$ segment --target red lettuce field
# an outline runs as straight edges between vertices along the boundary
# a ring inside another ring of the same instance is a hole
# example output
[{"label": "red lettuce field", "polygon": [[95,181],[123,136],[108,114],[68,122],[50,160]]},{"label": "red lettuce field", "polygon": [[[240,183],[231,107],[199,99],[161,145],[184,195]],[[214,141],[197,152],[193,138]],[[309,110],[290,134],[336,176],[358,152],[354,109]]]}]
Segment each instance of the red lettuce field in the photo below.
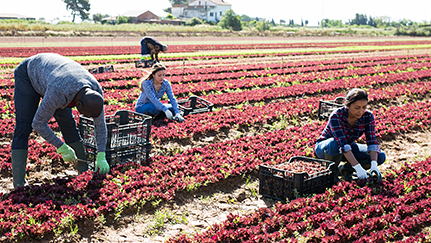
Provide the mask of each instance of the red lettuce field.
[{"label": "red lettuce field", "polygon": [[[293,156],[314,157],[313,149],[315,140],[325,126],[325,122],[318,119],[319,100],[332,100],[355,87],[366,88],[370,99],[370,107],[376,118],[377,136],[381,144],[393,144],[394,140],[416,133],[431,134],[431,42],[425,39],[389,40],[375,40],[292,42],[218,45],[220,44],[171,45],[168,53],[160,55],[160,59],[168,68],[166,77],[171,83],[177,100],[184,99],[192,95],[197,95],[213,103],[215,108],[211,112],[187,116],[184,123],[161,120],[153,122],[151,129],[151,164],[147,166],[131,163],[114,167],[106,177],[89,171],[80,176],[55,153],[55,147],[45,142],[34,132],[30,138],[27,171],[28,186],[13,190],[10,151],[14,126],[13,71],[20,59],[9,57],[24,57],[42,52],[54,52],[71,57],[88,56],[89,60],[77,60],[88,69],[101,65],[114,64],[115,72],[94,74],[104,89],[106,112],[109,116],[119,110],[134,110],[135,101],[139,95],[139,78],[145,75],[145,70],[135,68],[134,62],[139,51],[139,46],[102,47],[91,46],[69,47],[20,47],[0,48],[0,115],[0,168],[1,174],[0,209],[0,240],[7,242],[53,242],[79,241],[76,235],[88,238],[121,221],[123,228],[128,222],[120,220],[129,214],[150,213],[161,204],[175,203],[179,194],[192,195],[202,189],[214,187],[234,178],[257,175],[261,164],[277,165],[286,162]],[[384,181],[340,182],[322,193],[276,203],[271,207],[262,207],[249,214],[232,213],[224,220],[195,233],[178,232],[163,239],[168,242],[431,242],[431,158],[431,148],[425,145],[423,154],[408,161],[396,158],[387,152],[390,159],[382,170],[384,174]],[[202,56],[182,57],[184,52],[203,52]],[[53,119],[48,125],[61,136],[57,125]],[[142,237],[141,241],[154,242],[154,238]],[[114,55],[109,60],[98,55]],[[422,139],[430,145],[431,137]],[[248,53],[237,53],[240,49]]]}]

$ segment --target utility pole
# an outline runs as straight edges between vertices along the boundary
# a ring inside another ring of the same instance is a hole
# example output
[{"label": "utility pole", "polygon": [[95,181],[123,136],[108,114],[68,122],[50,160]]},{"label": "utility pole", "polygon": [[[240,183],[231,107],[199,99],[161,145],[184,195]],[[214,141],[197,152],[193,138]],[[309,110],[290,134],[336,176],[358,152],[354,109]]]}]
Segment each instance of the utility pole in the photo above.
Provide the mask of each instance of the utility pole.
[{"label": "utility pole", "polygon": [[207,4],[207,0],[205,0],[205,15],[206,21],[208,21],[208,17]]}]

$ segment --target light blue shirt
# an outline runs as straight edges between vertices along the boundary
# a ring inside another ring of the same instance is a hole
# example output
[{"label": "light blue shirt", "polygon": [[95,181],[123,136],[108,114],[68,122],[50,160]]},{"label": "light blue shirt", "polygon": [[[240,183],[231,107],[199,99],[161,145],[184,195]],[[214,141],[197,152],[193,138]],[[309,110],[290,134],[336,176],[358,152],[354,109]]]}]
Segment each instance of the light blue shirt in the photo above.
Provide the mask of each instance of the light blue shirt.
[{"label": "light blue shirt", "polygon": [[148,79],[142,82],[142,88],[143,92],[141,92],[139,97],[135,106],[135,110],[150,102],[157,108],[157,110],[165,112],[168,108],[162,104],[160,100],[164,95],[166,93],[171,104],[174,109],[176,114],[179,113],[178,103],[177,103],[176,99],[173,94],[172,88],[168,80],[164,79],[160,88],[159,92],[156,92],[153,81],[153,79]]}]

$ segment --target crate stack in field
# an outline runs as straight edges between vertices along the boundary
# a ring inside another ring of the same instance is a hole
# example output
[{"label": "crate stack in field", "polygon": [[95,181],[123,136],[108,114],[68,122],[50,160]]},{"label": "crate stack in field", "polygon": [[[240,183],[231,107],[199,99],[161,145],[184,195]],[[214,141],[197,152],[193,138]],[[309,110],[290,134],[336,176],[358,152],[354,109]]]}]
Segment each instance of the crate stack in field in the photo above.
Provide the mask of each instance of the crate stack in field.
[{"label": "crate stack in field", "polygon": [[[147,115],[125,110],[119,110],[113,115],[109,115],[104,118],[106,119],[107,133],[106,158],[111,167],[128,162],[145,163],[149,156],[151,149],[150,135],[151,133],[152,117]],[[97,154],[97,148],[94,130],[95,130],[93,119],[81,115],[79,121],[79,129],[83,142],[88,160],[94,163],[89,166],[94,168],[94,164]]]}]

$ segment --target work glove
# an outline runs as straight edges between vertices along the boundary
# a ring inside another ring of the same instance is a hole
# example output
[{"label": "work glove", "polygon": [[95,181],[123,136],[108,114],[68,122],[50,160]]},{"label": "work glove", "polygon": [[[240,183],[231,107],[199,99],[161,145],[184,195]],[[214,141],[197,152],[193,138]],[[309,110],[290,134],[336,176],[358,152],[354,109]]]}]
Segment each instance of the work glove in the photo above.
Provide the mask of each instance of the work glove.
[{"label": "work glove", "polygon": [[180,113],[176,113],[175,118],[176,121],[180,122],[180,123],[184,121],[184,119],[181,115]]},{"label": "work glove", "polygon": [[371,161],[370,175],[371,174],[374,172],[376,173],[377,177],[381,178],[382,176],[382,175],[377,166],[378,166],[377,161],[373,161],[375,160]]},{"label": "work glove", "polygon": [[57,153],[60,154],[65,162],[75,162],[77,159],[75,152],[70,146],[65,143],[63,143],[63,145],[57,149]]},{"label": "work glove", "polygon": [[356,170],[357,176],[360,179],[364,179],[368,178],[368,176],[366,170],[361,166],[362,165],[358,163],[358,164],[352,167]]},{"label": "work glove", "polygon": [[166,118],[172,120],[173,119],[173,115],[171,111],[168,109],[165,111]]},{"label": "work glove", "polygon": [[98,152],[97,154],[95,166],[95,172],[99,171],[99,173],[103,175],[104,174],[108,173],[110,169],[110,167],[106,159],[106,155],[105,152]]}]

